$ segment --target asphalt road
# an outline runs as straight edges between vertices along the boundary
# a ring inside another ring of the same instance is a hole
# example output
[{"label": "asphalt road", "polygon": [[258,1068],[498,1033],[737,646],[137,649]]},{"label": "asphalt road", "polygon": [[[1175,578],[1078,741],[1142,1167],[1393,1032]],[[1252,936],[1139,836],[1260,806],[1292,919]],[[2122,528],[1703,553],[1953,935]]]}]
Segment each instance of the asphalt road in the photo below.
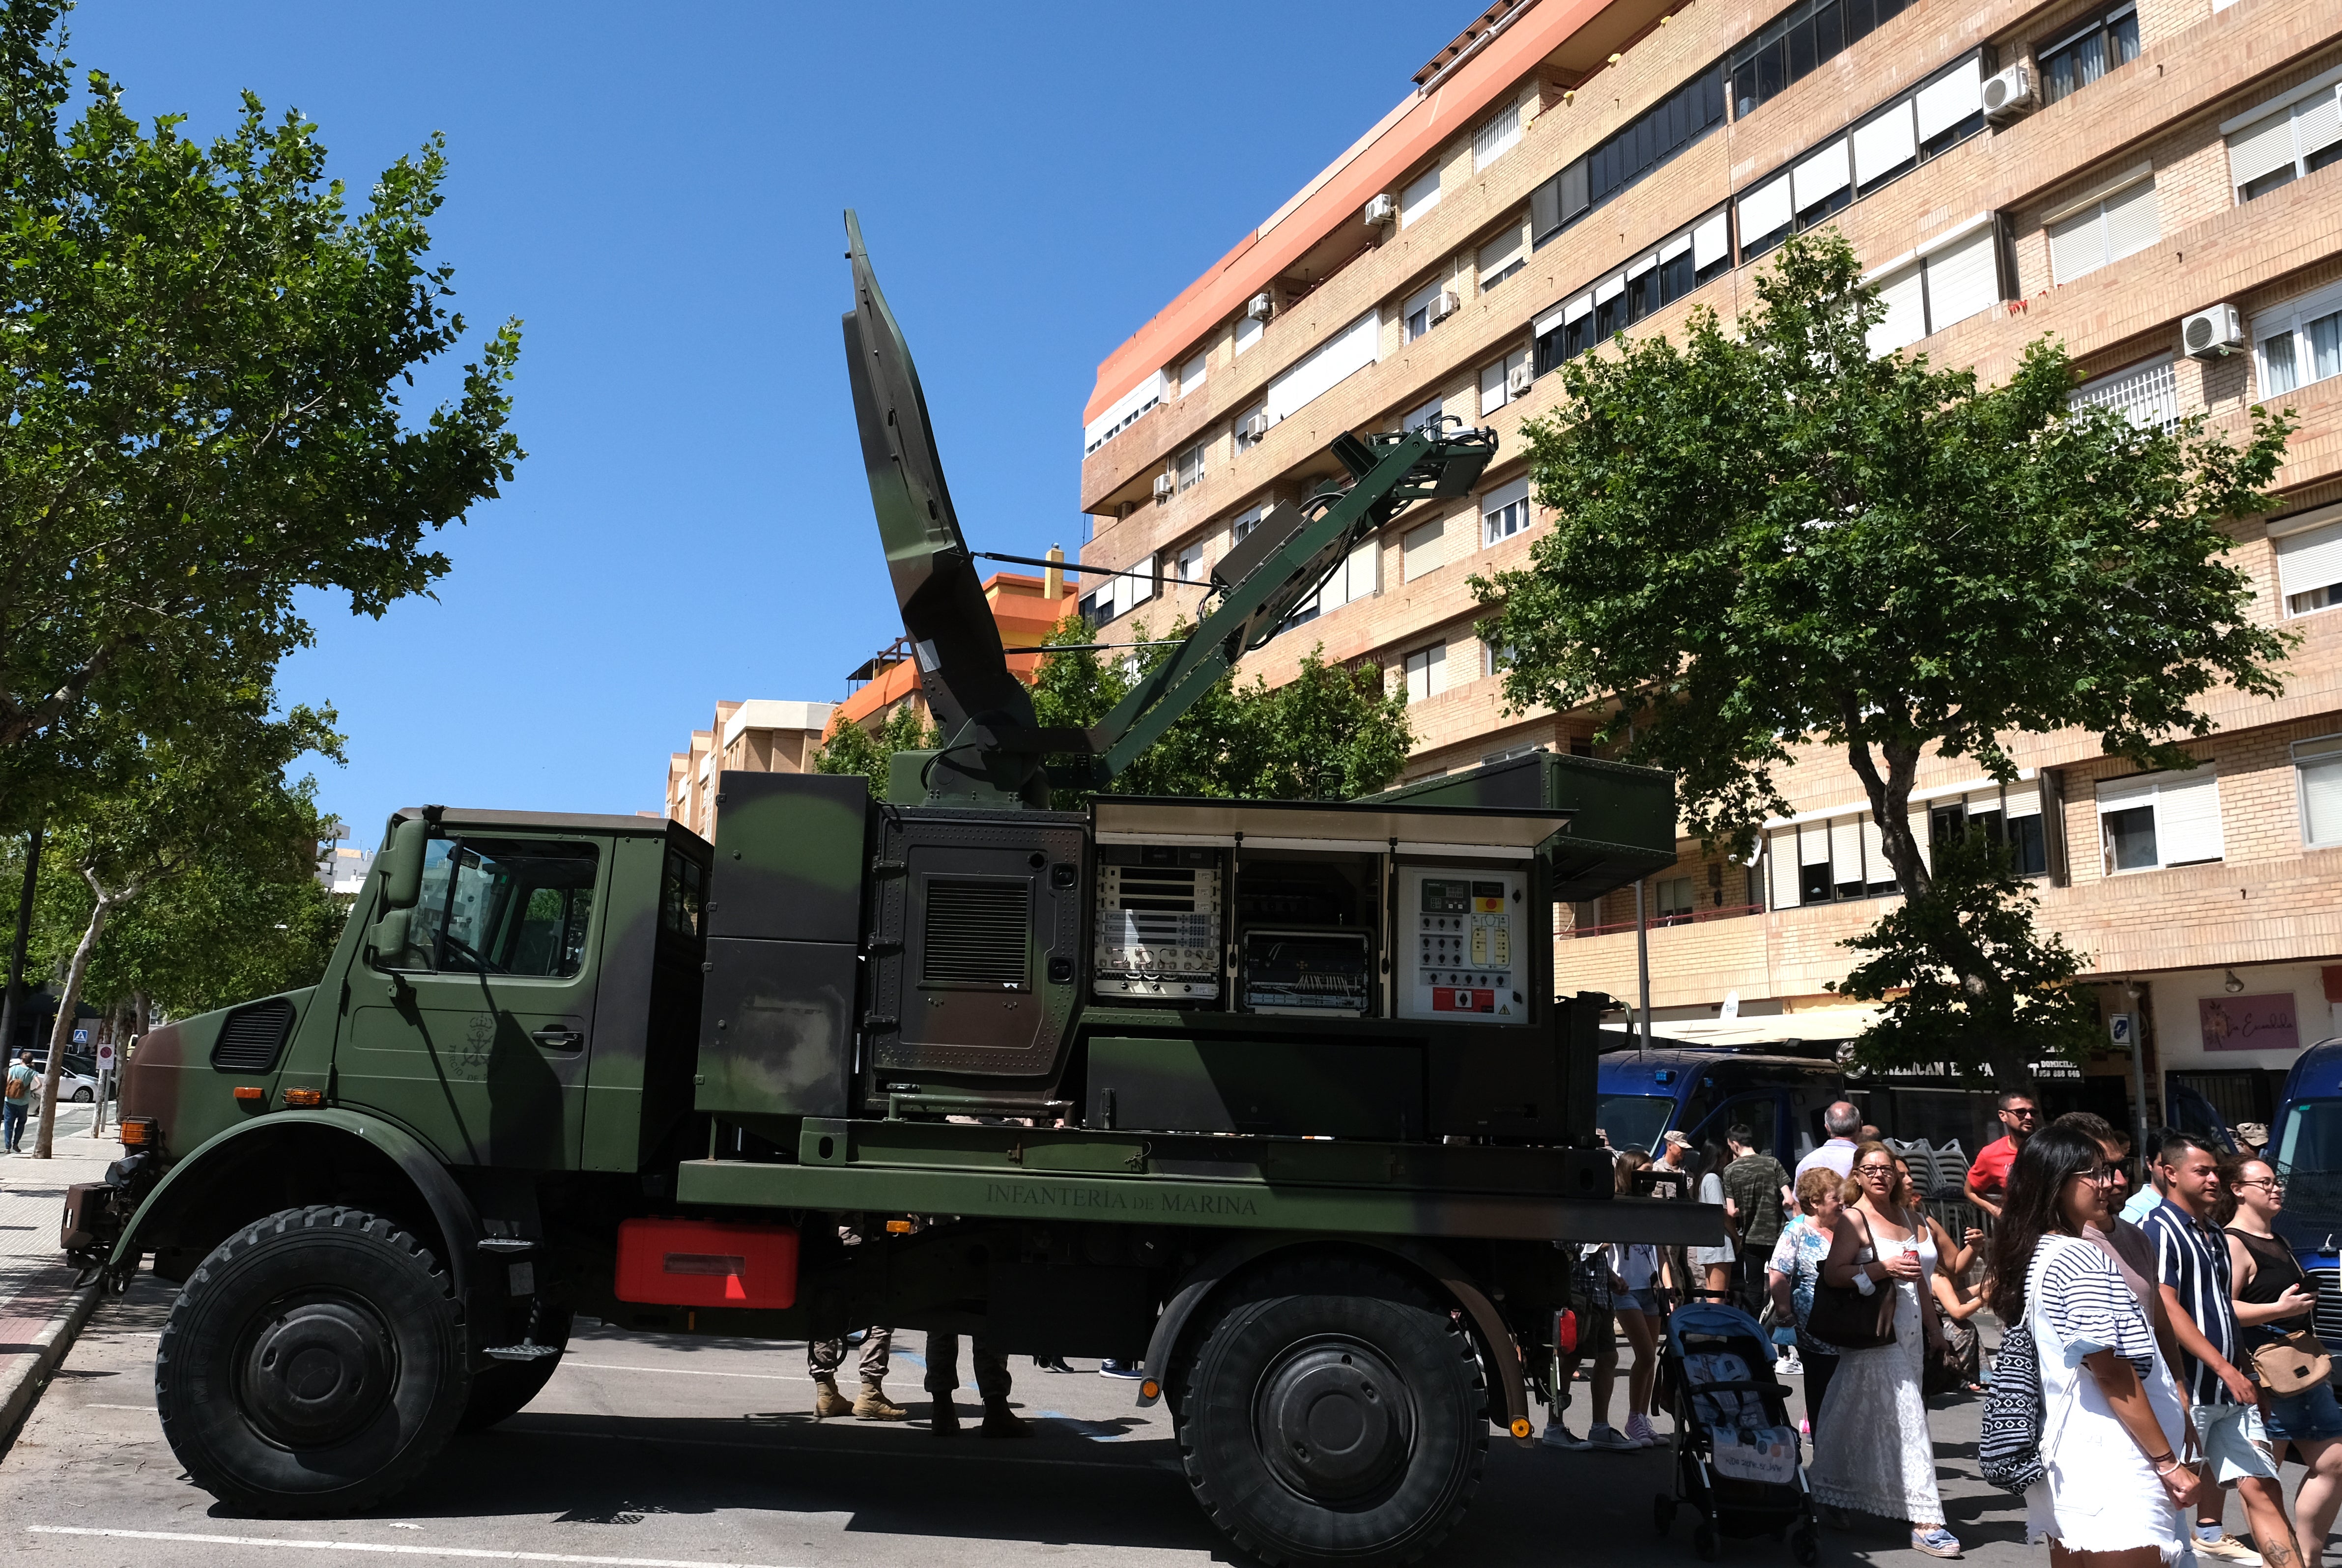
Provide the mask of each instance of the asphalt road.
[{"label": "asphalt road", "polygon": [[[1037,1431],[1030,1441],[936,1440],[917,1422],[889,1426],[812,1419],[802,1346],[665,1338],[581,1326],[562,1368],[535,1404],[492,1432],[457,1438],[422,1482],[375,1515],[339,1522],[289,1523],[236,1518],[182,1477],[153,1409],[151,1357],[171,1293],[145,1275],[128,1295],[102,1306],[0,1464],[0,1553],[65,1567],[185,1568],[365,1562],[540,1561],[774,1568],[993,1568],[1040,1559],[1143,1565],[1237,1562],[1191,1503],[1163,1413],[1135,1408],[1136,1385],[1095,1375],[1046,1374],[1017,1357],[1016,1400]],[[1653,1536],[1651,1496],[1670,1481],[1666,1450],[1627,1454],[1521,1450],[1499,1438],[1473,1513],[1438,1561],[1477,1568],[1695,1562],[1686,1522],[1664,1542]],[[1932,1418],[1950,1521],[1978,1564],[2039,1564],[2012,1500],[1984,1486],[1974,1472],[1977,1404],[1944,1403]],[[1889,1557],[1917,1565],[1902,1530],[1877,1522],[1822,1536],[1825,1564]],[[924,1417],[920,1335],[899,1343],[889,1392]],[[1724,1543],[1723,1563],[1789,1567],[1787,1549],[1765,1539]],[[964,1417],[977,1409],[971,1387],[961,1396]]]}]

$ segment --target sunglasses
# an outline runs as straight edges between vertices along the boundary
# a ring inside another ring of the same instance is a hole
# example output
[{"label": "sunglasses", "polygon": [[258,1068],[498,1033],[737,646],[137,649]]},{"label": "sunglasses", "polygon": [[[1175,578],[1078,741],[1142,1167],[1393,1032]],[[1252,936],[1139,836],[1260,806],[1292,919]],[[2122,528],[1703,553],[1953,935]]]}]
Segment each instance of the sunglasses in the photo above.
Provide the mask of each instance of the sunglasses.
[{"label": "sunglasses", "polygon": [[2096,1185],[2104,1186],[2115,1184],[2118,1174],[2111,1168],[2102,1167],[2094,1170],[2076,1173],[2071,1179],[2085,1181]]},{"label": "sunglasses", "polygon": [[2034,1107],[2015,1107],[2000,1113],[2005,1116],[2028,1120],[2037,1118],[2039,1112]]},{"label": "sunglasses", "polygon": [[1893,1166],[1876,1164],[1869,1164],[1857,1168],[1857,1174],[1865,1177],[1897,1177],[1902,1174]]}]

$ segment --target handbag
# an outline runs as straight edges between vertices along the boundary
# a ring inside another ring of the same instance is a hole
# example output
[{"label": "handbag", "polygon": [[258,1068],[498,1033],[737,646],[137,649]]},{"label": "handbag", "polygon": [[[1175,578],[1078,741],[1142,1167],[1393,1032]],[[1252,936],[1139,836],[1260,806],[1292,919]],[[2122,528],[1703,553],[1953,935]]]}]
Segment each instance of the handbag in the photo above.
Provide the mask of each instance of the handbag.
[{"label": "handbag", "polygon": [[1960,1392],[1965,1387],[1960,1353],[1947,1340],[1926,1349],[1923,1359],[1921,1393],[1925,1399]]},{"label": "handbag", "polygon": [[2028,1314],[2006,1329],[1995,1363],[1981,1417],[1977,1453],[1979,1472],[1987,1483],[2004,1491],[2020,1494],[2047,1473],[2039,1453],[2047,1413],[2040,1381],[2038,1353]]},{"label": "handbag", "polygon": [[[1877,1348],[1896,1342],[1894,1322],[1897,1293],[1891,1286],[1866,1294],[1857,1287],[1833,1285],[1826,1279],[1817,1279],[1806,1329],[1810,1337],[1846,1352]],[[1865,1221],[1865,1242],[1876,1252]],[[1847,1217],[1856,1217],[1850,1209]]]},{"label": "handbag", "polygon": [[2282,1340],[2256,1348],[2251,1354],[2251,1367],[2257,1382],[2270,1394],[2281,1397],[2297,1394],[2328,1380],[2332,1368],[2331,1355],[2314,1333],[2306,1329],[2290,1332]]}]

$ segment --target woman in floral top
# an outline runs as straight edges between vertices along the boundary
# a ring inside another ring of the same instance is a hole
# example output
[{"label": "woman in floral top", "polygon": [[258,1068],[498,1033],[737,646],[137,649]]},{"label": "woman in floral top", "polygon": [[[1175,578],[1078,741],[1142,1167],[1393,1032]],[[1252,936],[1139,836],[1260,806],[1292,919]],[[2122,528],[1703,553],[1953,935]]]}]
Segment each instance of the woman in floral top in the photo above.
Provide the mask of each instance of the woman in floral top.
[{"label": "woman in floral top", "polygon": [[1831,1249],[1835,1227],[1843,1211],[1842,1177],[1827,1167],[1810,1169],[1798,1180],[1797,1190],[1801,1213],[1786,1226],[1769,1260],[1767,1282],[1775,1303],[1795,1318],[1798,1354],[1803,1366],[1808,1423],[1817,1427],[1825,1393],[1837,1363],[1838,1350],[1812,1337],[1806,1330],[1821,1268]]}]

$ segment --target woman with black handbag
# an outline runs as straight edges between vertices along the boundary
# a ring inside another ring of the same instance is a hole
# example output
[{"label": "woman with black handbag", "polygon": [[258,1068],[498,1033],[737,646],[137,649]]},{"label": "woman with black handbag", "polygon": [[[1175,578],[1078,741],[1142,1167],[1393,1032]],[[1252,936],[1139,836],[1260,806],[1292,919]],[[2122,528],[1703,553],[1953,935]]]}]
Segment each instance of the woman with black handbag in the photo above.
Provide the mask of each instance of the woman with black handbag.
[{"label": "woman with black handbag", "polygon": [[1913,1549],[1937,1557],[1957,1557],[1961,1543],[1947,1529],[1921,1386],[1923,1353],[1943,1340],[1926,1293],[1937,1250],[1925,1215],[1914,1213],[1899,1201],[1900,1174],[1894,1153],[1880,1142],[1858,1145],[1853,1159],[1851,1191],[1857,1194],[1837,1226],[1810,1320],[1816,1335],[1840,1346],[1842,1353],[1821,1413],[1808,1479],[1814,1496],[1826,1506],[1909,1521]]},{"label": "woman with black handbag", "polygon": [[2277,1463],[2283,1463],[2288,1445],[2297,1450],[2307,1470],[2294,1502],[2296,1534],[2305,1556],[2319,1557],[2342,1504],[2342,1409],[2325,1374],[2315,1374],[2327,1349],[2308,1331],[2315,1290],[2287,1244],[2274,1233],[2271,1221],[2283,1208],[2285,1189],[2269,1163],[2254,1157],[2223,1163],[2223,1186],[2235,1213],[2225,1224],[2232,1269],[2232,1294],[2242,1344],[2263,1387],[2262,1415]]}]

